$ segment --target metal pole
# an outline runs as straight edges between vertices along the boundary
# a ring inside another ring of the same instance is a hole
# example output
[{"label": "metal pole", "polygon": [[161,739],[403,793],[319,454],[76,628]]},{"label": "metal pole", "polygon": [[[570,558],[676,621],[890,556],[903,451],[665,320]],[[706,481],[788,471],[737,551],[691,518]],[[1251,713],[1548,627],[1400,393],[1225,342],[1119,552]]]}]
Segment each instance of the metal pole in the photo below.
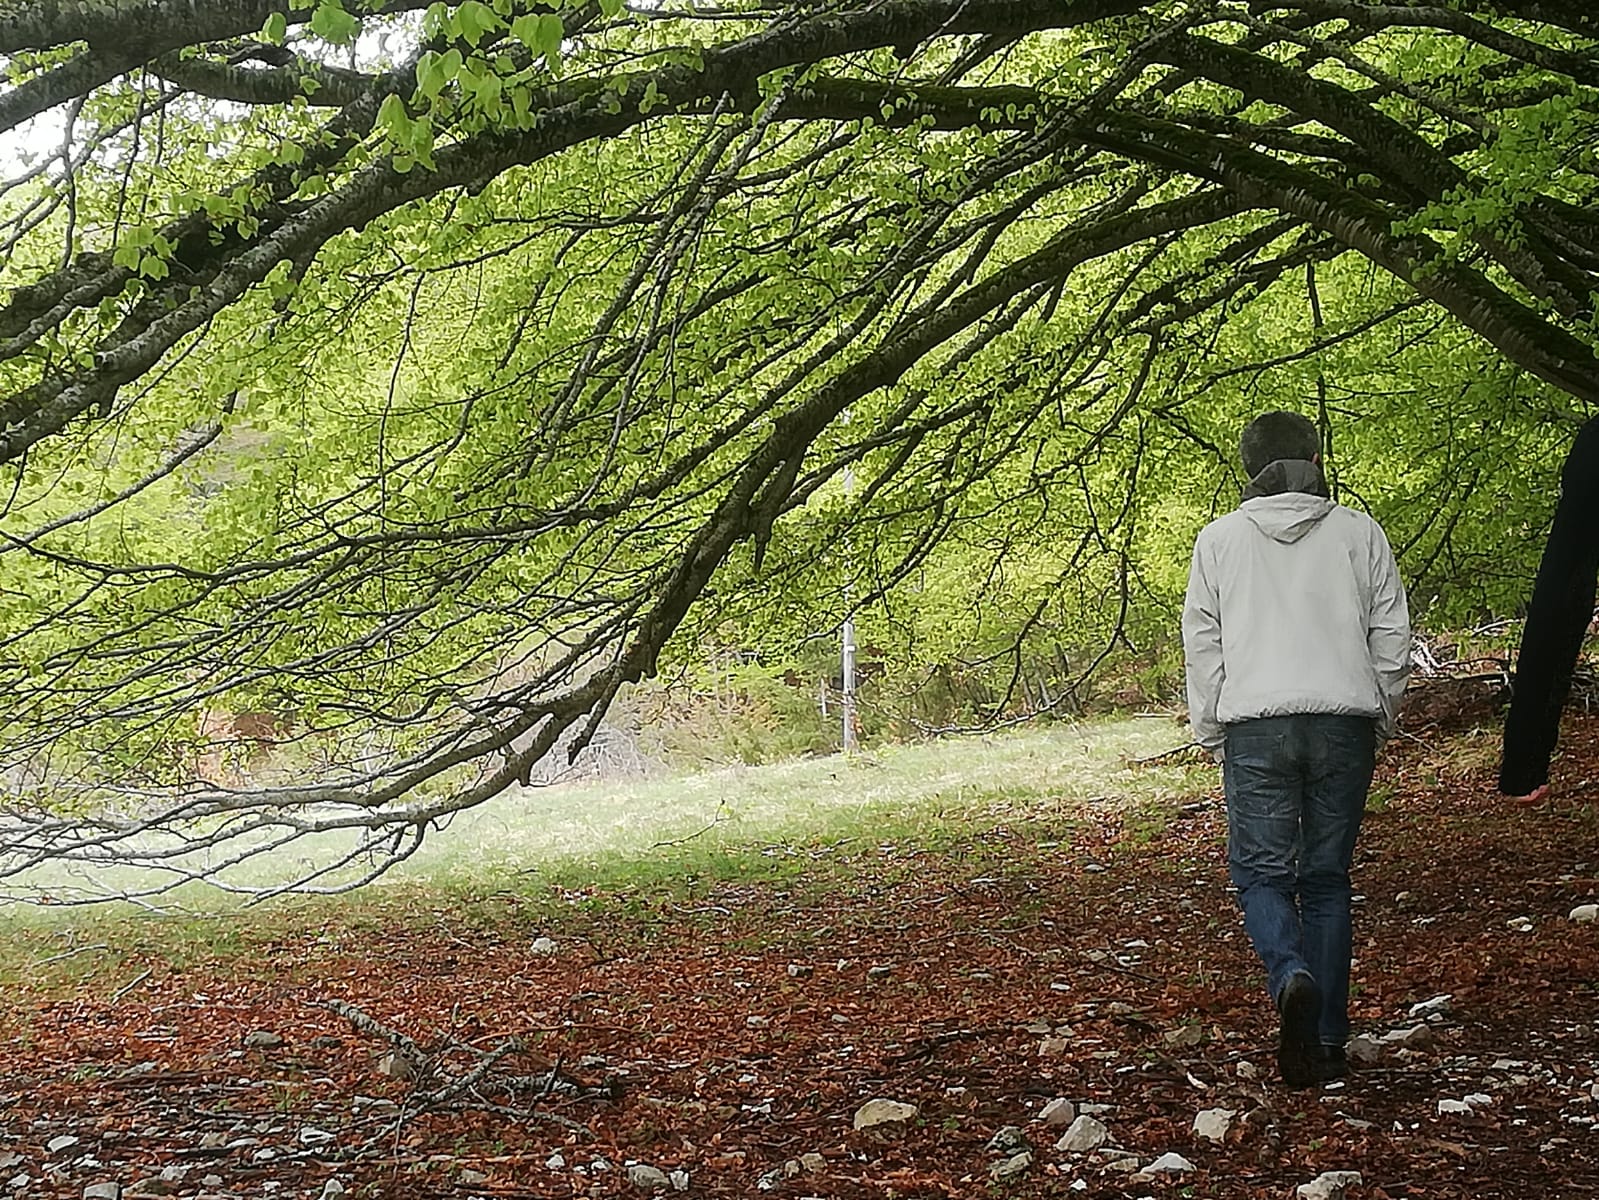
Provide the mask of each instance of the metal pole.
[{"label": "metal pole", "polygon": [[[841,632],[842,688],[841,706],[842,714],[843,749],[846,754],[853,753],[857,746],[856,713],[856,657],[855,628],[851,615],[846,615]],[[846,609],[850,601],[849,573],[851,568],[848,537],[845,541],[845,575],[844,594]],[[853,499],[854,469],[846,465],[843,475],[843,485],[846,498]]]},{"label": "metal pole", "polygon": [[856,659],[855,630],[853,620],[846,617],[842,627],[842,704],[843,749],[847,754],[856,750],[856,726],[855,681]]}]

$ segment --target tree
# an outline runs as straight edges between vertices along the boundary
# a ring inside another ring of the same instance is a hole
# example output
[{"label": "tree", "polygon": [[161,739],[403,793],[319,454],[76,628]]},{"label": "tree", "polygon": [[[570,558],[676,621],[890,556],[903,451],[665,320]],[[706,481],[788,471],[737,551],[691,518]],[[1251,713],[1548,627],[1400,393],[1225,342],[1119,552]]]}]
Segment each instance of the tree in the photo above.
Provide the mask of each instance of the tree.
[{"label": "tree", "polygon": [[[354,833],[335,866],[298,886],[353,887],[412,852],[432,825],[521,781],[554,745],[582,745],[620,689],[723,621],[789,621],[795,596],[821,611],[894,605],[953,565],[1015,595],[1017,641],[1062,605],[1123,640],[1228,480],[1230,428],[1267,393],[1315,405],[1347,495],[1377,466],[1406,501],[1406,562],[1445,608],[1502,605],[1516,590],[1487,571],[1501,532],[1474,533],[1473,514],[1536,527],[1557,426],[1599,396],[1592,360],[1599,17],[1534,0],[1459,3],[890,0],[868,6],[347,2],[32,2],[0,9],[0,127],[49,144],[5,189],[0,266],[0,468],[11,476],[0,580],[10,603],[0,677],[12,775],[35,782],[0,835],[0,872],[14,878],[41,860],[122,857],[169,867],[174,882],[329,830]],[[273,709],[309,738],[351,743],[313,783],[238,791],[182,780],[174,738],[212,704]],[[1342,377],[1382,371],[1362,405],[1392,410],[1379,439],[1339,393]],[[62,801],[68,777],[95,802]]]}]

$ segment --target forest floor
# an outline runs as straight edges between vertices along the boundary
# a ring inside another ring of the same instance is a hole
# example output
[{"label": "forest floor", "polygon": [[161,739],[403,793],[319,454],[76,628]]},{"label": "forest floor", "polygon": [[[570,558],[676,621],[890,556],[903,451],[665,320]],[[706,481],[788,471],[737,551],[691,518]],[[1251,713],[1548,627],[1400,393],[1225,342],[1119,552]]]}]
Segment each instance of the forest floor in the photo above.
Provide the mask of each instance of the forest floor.
[{"label": "forest floor", "polygon": [[[1358,852],[1354,1023],[1372,1039],[1403,1032],[1344,1084],[1291,1092],[1273,1082],[1275,1024],[1224,878],[1224,815],[1215,790],[1138,812],[1092,798],[970,831],[935,848],[872,837],[768,849],[793,860],[785,874],[759,882],[713,877],[661,893],[402,892],[375,909],[325,907],[314,926],[263,930],[237,948],[119,963],[149,974],[67,988],[47,969],[11,980],[0,1015],[0,1196],[123,1196],[294,1197],[545,1197],[646,1195],[816,1197],[1288,1197],[1325,1171],[1359,1171],[1348,1200],[1599,1196],[1599,926],[1570,920],[1571,909],[1599,898],[1599,719],[1570,718],[1551,802],[1522,809],[1494,796],[1489,733],[1404,742],[1385,756]],[[1040,1119],[1056,1098],[1090,1110],[1107,1131],[1097,1151],[1056,1149],[1065,1128]],[[857,1131],[852,1118],[874,1098],[915,1106],[909,1119]],[[1192,1169],[1150,1174],[1148,1166],[1172,1153]],[[1197,1135],[1195,1116],[1219,1108],[1211,1134]]]}]

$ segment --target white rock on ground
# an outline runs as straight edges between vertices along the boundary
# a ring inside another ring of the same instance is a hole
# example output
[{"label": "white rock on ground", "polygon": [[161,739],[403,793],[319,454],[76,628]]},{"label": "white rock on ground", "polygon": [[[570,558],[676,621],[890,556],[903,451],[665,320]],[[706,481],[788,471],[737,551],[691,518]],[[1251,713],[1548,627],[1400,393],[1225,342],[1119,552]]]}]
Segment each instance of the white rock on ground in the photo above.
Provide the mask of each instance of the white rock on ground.
[{"label": "white rock on ground", "polygon": [[643,1164],[634,1164],[627,1168],[627,1180],[635,1187],[645,1191],[657,1191],[671,1188],[671,1181],[668,1175],[657,1168]]},{"label": "white rock on ground", "polygon": [[855,1113],[853,1119],[853,1128],[858,1131],[890,1123],[907,1122],[915,1118],[919,1110],[916,1105],[882,1098],[866,1101]]},{"label": "white rock on ground", "polygon": [[[321,1200],[338,1200],[348,1194],[344,1185],[336,1178],[327,1180],[321,1193]],[[216,1184],[208,1186],[220,1186],[222,1182],[221,1178],[217,1177]]]},{"label": "white rock on ground", "polygon": [[1435,1015],[1446,1016],[1451,1010],[1452,994],[1443,994],[1410,1006],[1409,1015],[1412,1019],[1424,1019]]},{"label": "white rock on ground", "polygon": [[559,1152],[554,1152],[546,1161],[545,1166],[551,1170],[562,1170],[566,1168],[567,1163],[563,1155]]},{"label": "white rock on ground", "polygon": [[84,1188],[82,1195],[84,1200],[120,1200],[121,1194],[120,1184],[113,1182],[102,1182],[89,1185]]},{"label": "white rock on ground", "polygon": [[1429,1045],[1433,1039],[1432,1031],[1424,1024],[1410,1027],[1397,1029],[1383,1035],[1378,1039],[1384,1046],[1395,1046],[1405,1049],[1418,1049]]},{"label": "white rock on ground", "polygon": [[471,1186],[487,1182],[489,1176],[485,1173],[471,1168],[463,1168],[458,1173],[456,1179],[459,1184]]},{"label": "white rock on ground", "polygon": [[1333,1171],[1320,1174],[1315,1180],[1298,1186],[1297,1193],[1299,1200],[1344,1200],[1347,1188],[1359,1186],[1363,1179],[1358,1171]]},{"label": "white rock on ground", "polygon": [[669,1180],[673,1190],[680,1192],[686,1192],[690,1185],[690,1177],[687,1171],[680,1169],[675,1169],[669,1173]]},{"label": "white rock on ground", "polygon": [[1197,1137],[1218,1143],[1224,1140],[1234,1118],[1237,1114],[1235,1110],[1224,1108],[1211,1108],[1199,1112],[1194,1119],[1193,1130]]},{"label": "white rock on ground", "polygon": [[559,947],[555,940],[547,936],[540,936],[532,941],[529,946],[529,951],[536,956],[545,957],[552,957],[558,953]]},{"label": "white rock on ground", "polygon": [[272,1031],[264,1030],[253,1030],[243,1038],[243,1046],[248,1049],[270,1049],[282,1046],[284,1041],[282,1036]]},{"label": "white rock on ground", "polygon": [[1437,1102],[1437,1111],[1439,1115],[1469,1115],[1473,1113],[1472,1106],[1460,1100],[1448,1099],[1442,1099]]},{"label": "white rock on ground", "polygon": [[1362,1034],[1350,1039],[1346,1046],[1346,1055],[1349,1060],[1362,1065],[1370,1065],[1381,1061],[1384,1055],[1384,1043],[1369,1035]]},{"label": "white rock on ground", "polygon": [[1051,1036],[1042,1039],[1039,1044],[1037,1052],[1040,1057],[1053,1057],[1065,1054],[1070,1048],[1071,1044],[1067,1038]]},{"label": "white rock on ground", "polygon": [[1048,1127],[1068,1127],[1076,1118],[1076,1106],[1072,1101],[1064,1097],[1057,1097],[1046,1104],[1039,1114],[1038,1119]]},{"label": "white rock on ground", "polygon": [[1060,1151],[1076,1153],[1094,1150],[1105,1144],[1109,1136],[1109,1130],[1103,1123],[1089,1115],[1079,1115],[1072,1124],[1057,1142],[1055,1148]]},{"label": "white rock on ground", "polygon": [[1033,1154],[1029,1151],[1022,1151],[990,1167],[990,1176],[995,1183],[1002,1183],[1021,1177],[1033,1163]]},{"label": "white rock on ground", "polygon": [[1235,1070],[1237,1077],[1244,1080],[1253,1080],[1259,1077],[1259,1068],[1252,1062],[1245,1060],[1237,1063]]},{"label": "white rock on ground", "polygon": [[81,1139],[72,1135],[59,1135],[46,1142],[46,1149],[48,1153],[55,1154],[79,1145]]},{"label": "white rock on ground", "polygon": [[1591,923],[1599,921],[1599,904],[1589,904],[1578,905],[1572,909],[1569,915],[1571,921],[1579,923]]},{"label": "white rock on ground", "polygon": [[1164,1154],[1145,1167],[1144,1172],[1152,1174],[1169,1174],[1190,1172],[1196,1169],[1193,1163],[1181,1155],[1174,1152]]}]

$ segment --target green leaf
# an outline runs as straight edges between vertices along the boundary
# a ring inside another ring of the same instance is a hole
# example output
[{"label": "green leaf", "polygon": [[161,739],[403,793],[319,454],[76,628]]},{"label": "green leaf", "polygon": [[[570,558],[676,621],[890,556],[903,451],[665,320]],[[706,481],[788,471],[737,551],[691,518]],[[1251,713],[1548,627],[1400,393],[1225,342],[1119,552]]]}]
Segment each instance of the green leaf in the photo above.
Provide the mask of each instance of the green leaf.
[{"label": "green leaf", "polygon": [[360,20],[346,12],[341,0],[321,0],[311,18],[311,29],[317,36],[330,43],[340,45],[351,43],[360,32]]},{"label": "green leaf", "polygon": [[532,51],[537,51],[538,47],[537,29],[539,22],[538,14],[523,14],[516,17],[511,23],[509,32],[511,37]]},{"label": "green leaf", "polygon": [[427,52],[418,62],[416,69],[419,95],[431,101],[450,83],[458,77],[462,67],[463,59],[459,49],[452,48],[445,53]]},{"label": "green leaf", "polygon": [[478,46],[485,34],[499,28],[503,23],[491,8],[478,0],[466,0],[455,14],[452,23],[461,38],[474,48]]},{"label": "green leaf", "polygon": [[413,122],[403,102],[398,94],[392,93],[383,100],[375,121],[397,144],[405,145],[410,138]]},{"label": "green leaf", "polygon": [[553,74],[558,74],[560,69],[561,48],[565,33],[564,24],[561,17],[547,13],[538,16],[534,42],[534,46],[544,57],[546,65]]},{"label": "green leaf", "polygon": [[281,12],[273,12],[268,17],[262,29],[262,37],[268,42],[275,45],[282,45],[286,37],[287,27],[286,16]]},{"label": "green leaf", "polygon": [[603,15],[608,19],[617,17],[624,9],[624,0],[600,0],[600,8]]}]

